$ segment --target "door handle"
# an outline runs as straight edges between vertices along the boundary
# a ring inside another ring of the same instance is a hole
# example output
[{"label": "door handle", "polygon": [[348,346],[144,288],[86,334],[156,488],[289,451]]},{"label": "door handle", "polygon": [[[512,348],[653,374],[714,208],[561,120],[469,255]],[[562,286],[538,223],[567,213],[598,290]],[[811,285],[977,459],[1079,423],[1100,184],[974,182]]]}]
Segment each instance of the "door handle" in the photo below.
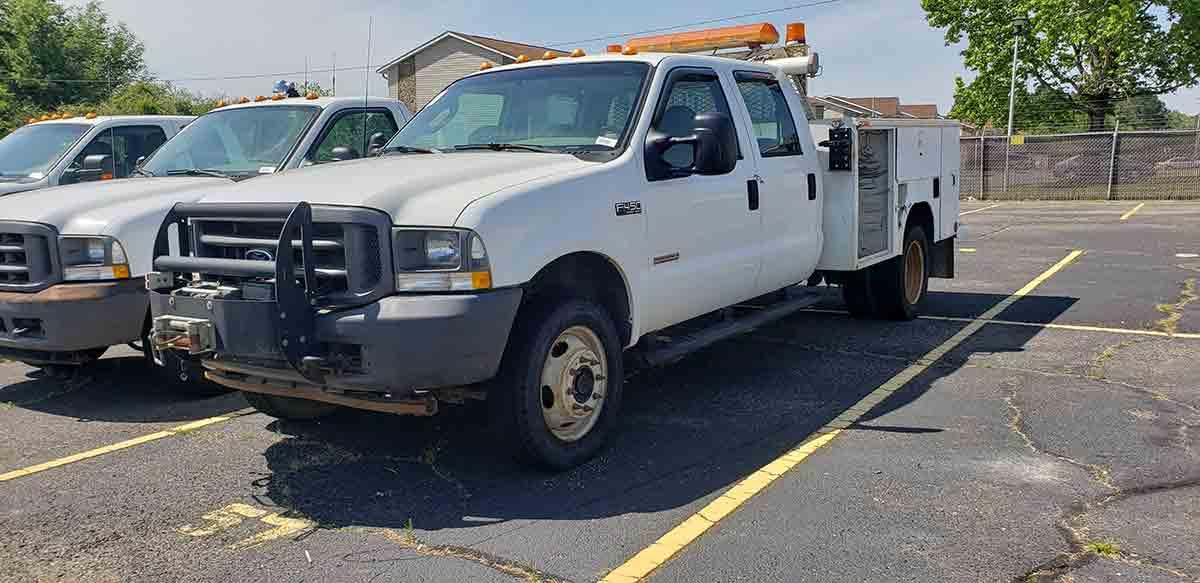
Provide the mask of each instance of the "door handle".
[{"label": "door handle", "polygon": [[748,206],[750,211],[754,211],[758,210],[760,205],[759,196],[759,191],[758,178],[747,180]]},{"label": "door handle", "polygon": [[935,177],[933,180],[933,195],[932,193],[933,198],[940,198],[941,194],[940,182],[940,178]]},{"label": "door handle", "polygon": [[817,196],[817,188],[816,175],[813,173],[809,173],[807,176],[808,194],[808,200],[812,201],[816,200]]}]

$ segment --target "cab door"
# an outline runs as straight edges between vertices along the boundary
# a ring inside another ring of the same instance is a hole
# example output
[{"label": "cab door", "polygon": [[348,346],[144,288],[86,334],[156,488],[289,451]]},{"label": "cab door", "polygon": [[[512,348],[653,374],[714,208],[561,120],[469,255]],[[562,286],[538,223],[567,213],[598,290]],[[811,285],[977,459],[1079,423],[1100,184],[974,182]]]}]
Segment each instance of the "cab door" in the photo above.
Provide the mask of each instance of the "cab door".
[{"label": "cab door", "polygon": [[737,87],[737,109],[744,125],[752,131],[754,143],[751,152],[759,181],[760,201],[763,225],[762,240],[762,267],[757,283],[758,293],[767,293],[802,281],[810,275],[818,262],[823,241],[822,222],[822,190],[819,184],[821,174],[816,152],[811,150],[811,140],[801,104],[789,102],[789,96],[798,97],[795,93],[786,91],[777,77],[769,73],[754,71],[734,71],[733,77]]},{"label": "cab door", "polygon": [[[678,67],[667,72],[651,123],[654,130],[672,137],[692,136],[694,116],[701,113],[720,112],[730,116],[739,129],[739,159],[732,173],[713,176],[687,175],[646,181],[643,201],[647,226],[648,300],[643,329],[655,330],[753,297],[761,259],[760,246],[762,227],[753,160],[744,158],[751,148],[739,117],[733,115],[730,106],[732,93],[715,70],[702,67]],[[675,145],[662,156],[676,169],[691,166],[693,149],[687,145]]]}]

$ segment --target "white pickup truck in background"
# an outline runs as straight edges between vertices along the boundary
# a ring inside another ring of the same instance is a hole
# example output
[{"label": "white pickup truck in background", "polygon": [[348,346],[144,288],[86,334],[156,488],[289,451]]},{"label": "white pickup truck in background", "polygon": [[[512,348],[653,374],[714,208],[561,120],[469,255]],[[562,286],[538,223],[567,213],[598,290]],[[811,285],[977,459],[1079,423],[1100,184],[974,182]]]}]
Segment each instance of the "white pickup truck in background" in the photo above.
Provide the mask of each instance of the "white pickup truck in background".
[{"label": "white pickup truck in background", "polygon": [[912,319],[925,301],[929,277],[952,277],[958,212],[958,125],[944,120],[842,120],[810,125],[800,77],[817,73],[815,55],[773,55],[757,46],[740,58],[639,52],[633,43],[620,54],[555,56],[482,70],[451,85],[396,135],[379,158],[293,172],[223,189],[175,206],[159,233],[154,272],[146,277],[151,299],[154,349],[199,357],[213,382],[244,391],[249,402],[264,413],[285,418],[316,418],[343,406],[405,414],[432,415],[441,403],[473,398],[489,400],[498,435],[524,460],[560,470],[594,456],[617,424],[627,363],[658,365],[813,304],[820,295],[797,285],[818,278],[841,286],[852,311],[865,316]]},{"label": "white pickup truck in background", "polygon": [[100,116],[91,113],[75,117],[58,116],[28,123],[0,139],[0,196],[55,186],[132,177],[138,160],[148,155],[177,134],[195,118],[190,116]]},{"label": "white pickup truck in background", "polygon": [[[200,117],[129,172],[138,176],[129,180],[97,182],[15,194],[0,199],[0,356],[47,368],[93,363],[109,346],[139,342],[147,334],[149,321],[144,275],[150,271],[154,240],[164,217],[175,203],[197,199],[205,189],[224,189],[247,178],[359,157],[384,144],[411,116],[398,100],[356,97],[311,97],[305,98],[268,98],[220,107]],[[189,370],[176,360],[169,361],[172,379],[187,380]],[[55,124],[47,121],[31,127],[44,128]],[[191,383],[189,387],[204,390],[205,384]]]}]

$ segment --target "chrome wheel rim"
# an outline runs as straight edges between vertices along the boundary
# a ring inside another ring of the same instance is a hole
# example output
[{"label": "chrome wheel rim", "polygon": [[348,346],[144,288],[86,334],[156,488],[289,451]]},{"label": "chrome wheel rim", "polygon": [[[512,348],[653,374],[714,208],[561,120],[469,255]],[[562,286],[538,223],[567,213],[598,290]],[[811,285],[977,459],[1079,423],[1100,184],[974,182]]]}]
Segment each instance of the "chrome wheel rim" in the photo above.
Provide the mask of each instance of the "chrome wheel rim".
[{"label": "chrome wheel rim", "polygon": [[561,333],[550,345],[543,363],[539,396],[544,421],[548,430],[558,439],[565,442],[577,441],[587,435],[595,425],[602,411],[606,393],[608,376],[607,357],[599,337],[589,328],[582,326],[572,326]]},{"label": "chrome wheel rim", "polygon": [[917,304],[921,297],[923,290],[925,271],[925,259],[923,249],[919,242],[914,239],[909,245],[905,258],[905,298],[909,305]]}]

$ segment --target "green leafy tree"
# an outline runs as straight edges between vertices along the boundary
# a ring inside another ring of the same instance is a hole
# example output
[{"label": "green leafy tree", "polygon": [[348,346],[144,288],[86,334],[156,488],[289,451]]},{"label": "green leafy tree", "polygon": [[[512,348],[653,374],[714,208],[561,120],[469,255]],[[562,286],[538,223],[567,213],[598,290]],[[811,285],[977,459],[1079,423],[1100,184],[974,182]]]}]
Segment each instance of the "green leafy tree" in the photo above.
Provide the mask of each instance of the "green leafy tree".
[{"label": "green leafy tree", "polygon": [[308,81],[310,82],[297,84],[298,90],[301,95],[304,96],[311,92],[315,93],[319,96],[324,97],[333,95],[332,91],[323,87],[318,83],[314,81]]},{"label": "green leafy tree", "polygon": [[144,46],[124,24],[113,24],[98,3],[91,2],[83,6],[66,8],[53,0],[0,0],[5,15],[0,25],[5,30],[0,59],[7,76],[3,81],[6,89],[16,100],[43,109],[52,109],[66,103],[97,102],[109,97],[120,87],[145,77]]},{"label": "green leafy tree", "polygon": [[1015,17],[1026,16],[1030,22],[1022,34],[1018,86],[1021,106],[1033,105],[1032,112],[1050,112],[1027,87],[1033,82],[1062,109],[1086,114],[1088,130],[1102,131],[1107,117],[1114,114],[1117,102],[1131,98],[1167,93],[1200,83],[1200,0],[921,0],[930,26],[946,29],[947,44],[968,41],[963,54],[966,67],[976,75],[970,82],[957,80],[955,115],[977,124],[1006,125]]}]

